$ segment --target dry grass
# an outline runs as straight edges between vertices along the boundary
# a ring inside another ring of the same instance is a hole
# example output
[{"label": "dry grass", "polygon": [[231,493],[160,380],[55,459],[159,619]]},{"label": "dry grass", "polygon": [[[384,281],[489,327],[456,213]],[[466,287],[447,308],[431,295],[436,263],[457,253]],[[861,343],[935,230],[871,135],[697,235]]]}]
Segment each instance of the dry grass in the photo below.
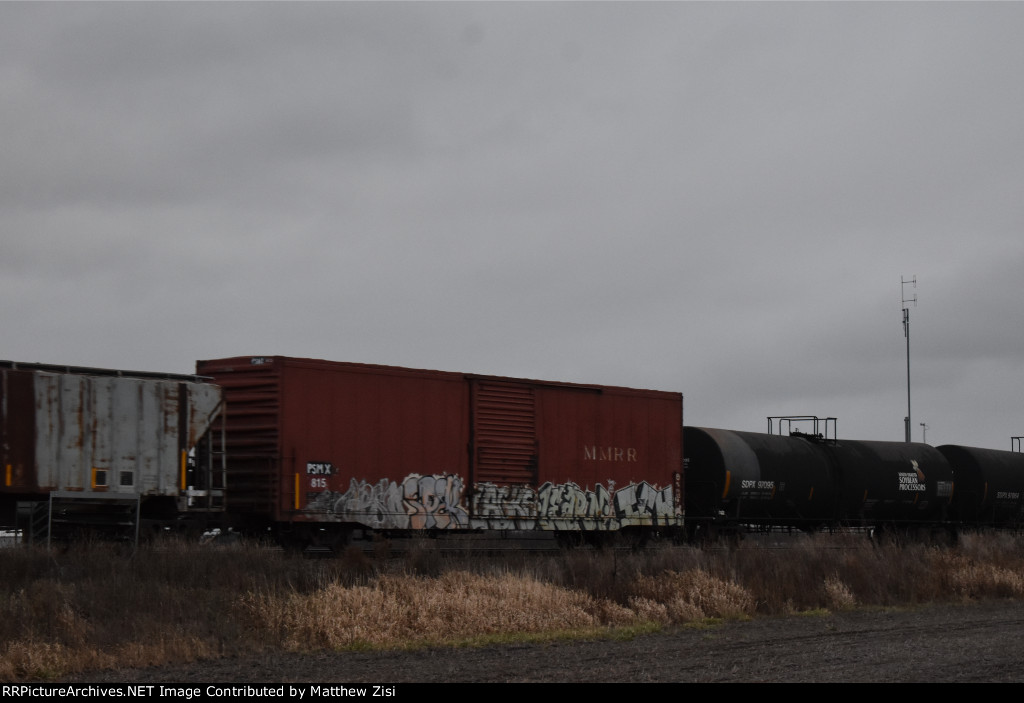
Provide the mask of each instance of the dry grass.
[{"label": "dry grass", "polygon": [[590,629],[609,624],[631,624],[633,619],[624,608],[607,605],[584,593],[542,583],[528,577],[480,575],[462,571],[448,571],[435,578],[406,575],[380,577],[372,585],[348,587],[335,583],[311,594],[249,593],[240,602],[246,619],[262,639],[279,643],[287,649],[298,650],[326,648],[333,649],[450,643],[484,635]]},{"label": "dry grass", "polygon": [[299,650],[426,646],[563,637],[626,636],[656,628],[723,618],[986,598],[1024,598],[1024,539],[1003,535],[966,535],[955,548],[937,548],[919,544],[872,546],[866,539],[806,538],[789,550],[676,548],[637,553],[574,551],[552,557],[517,555],[499,561],[446,557],[424,546],[401,559],[369,558],[355,549],[334,560],[305,560],[244,545],[218,548],[166,544],[128,557],[102,544],[62,553],[6,549],[0,580],[0,680],[55,679],[72,672],[109,667],[142,666],[277,649]]}]

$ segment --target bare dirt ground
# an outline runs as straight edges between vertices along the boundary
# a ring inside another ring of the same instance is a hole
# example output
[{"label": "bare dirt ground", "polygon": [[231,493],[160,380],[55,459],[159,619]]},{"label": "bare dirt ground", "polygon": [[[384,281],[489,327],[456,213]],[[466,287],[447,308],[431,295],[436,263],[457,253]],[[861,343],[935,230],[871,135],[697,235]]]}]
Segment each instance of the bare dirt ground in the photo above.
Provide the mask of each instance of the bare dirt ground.
[{"label": "bare dirt ground", "polygon": [[372,652],[273,654],[167,667],[100,672],[70,679],[77,682],[180,683],[221,683],[596,682],[1024,682],[1024,602],[994,601],[981,603],[768,618],[722,624],[708,629],[681,629],[626,641],[594,641],[456,649],[447,648],[404,652]]}]

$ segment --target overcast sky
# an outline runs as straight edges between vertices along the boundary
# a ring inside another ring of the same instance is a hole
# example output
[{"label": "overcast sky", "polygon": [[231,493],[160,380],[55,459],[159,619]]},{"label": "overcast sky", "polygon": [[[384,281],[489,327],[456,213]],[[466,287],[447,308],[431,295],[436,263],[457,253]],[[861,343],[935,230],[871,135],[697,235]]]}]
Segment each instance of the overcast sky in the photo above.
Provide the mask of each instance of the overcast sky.
[{"label": "overcast sky", "polygon": [[840,437],[902,441],[908,394],[900,280],[917,276],[910,339],[913,439],[952,443],[1010,449],[1010,437],[1024,431],[1024,3],[40,3],[0,3],[0,313],[4,335],[0,359],[189,373],[196,359],[274,354],[682,391],[686,424],[764,431],[768,414],[837,416]]}]

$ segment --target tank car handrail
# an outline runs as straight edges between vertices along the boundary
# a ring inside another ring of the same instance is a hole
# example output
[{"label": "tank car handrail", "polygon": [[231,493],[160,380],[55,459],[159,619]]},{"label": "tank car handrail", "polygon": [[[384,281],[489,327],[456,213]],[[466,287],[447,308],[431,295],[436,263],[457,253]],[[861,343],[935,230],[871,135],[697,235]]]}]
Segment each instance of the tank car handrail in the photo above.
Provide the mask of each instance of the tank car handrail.
[{"label": "tank car handrail", "polygon": [[[784,415],[782,416],[767,416],[768,424],[768,435],[774,434],[773,420],[778,420],[779,435],[782,436],[783,422],[785,422],[791,436],[799,436],[810,440],[825,441],[833,443],[837,442],[837,418],[833,417],[821,418],[815,415]],[[802,421],[813,422],[813,431],[809,433],[804,433],[792,429],[792,423]],[[825,425],[823,434],[820,430],[821,422]],[[829,425],[832,429],[831,438],[829,434]]]}]

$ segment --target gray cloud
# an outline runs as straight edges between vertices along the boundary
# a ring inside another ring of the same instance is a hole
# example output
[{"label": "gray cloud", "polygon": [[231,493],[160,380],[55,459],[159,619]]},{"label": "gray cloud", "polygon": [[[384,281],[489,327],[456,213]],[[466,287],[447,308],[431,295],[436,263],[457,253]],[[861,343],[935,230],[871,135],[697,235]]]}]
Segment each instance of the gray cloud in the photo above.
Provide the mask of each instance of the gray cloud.
[{"label": "gray cloud", "polygon": [[21,360],[188,372],[194,359],[241,354],[287,354],[684,391],[687,423],[761,430],[769,413],[836,414],[847,436],[901,440],[907,390],[898,281],[917,274],[920,306],[911,310],[915,438],[926,420],[931,441],[1008,447],[1008,435],[1024,432],[1014,414],[1022,389],[1020,296],[1024,90],[1017,75],[1024,51],[1016,36],[1024,7],[1015,3],[578,3],[24,4],[0,3],[0,83],[4,136],[0,143],[0,285],[9,357]]}]

